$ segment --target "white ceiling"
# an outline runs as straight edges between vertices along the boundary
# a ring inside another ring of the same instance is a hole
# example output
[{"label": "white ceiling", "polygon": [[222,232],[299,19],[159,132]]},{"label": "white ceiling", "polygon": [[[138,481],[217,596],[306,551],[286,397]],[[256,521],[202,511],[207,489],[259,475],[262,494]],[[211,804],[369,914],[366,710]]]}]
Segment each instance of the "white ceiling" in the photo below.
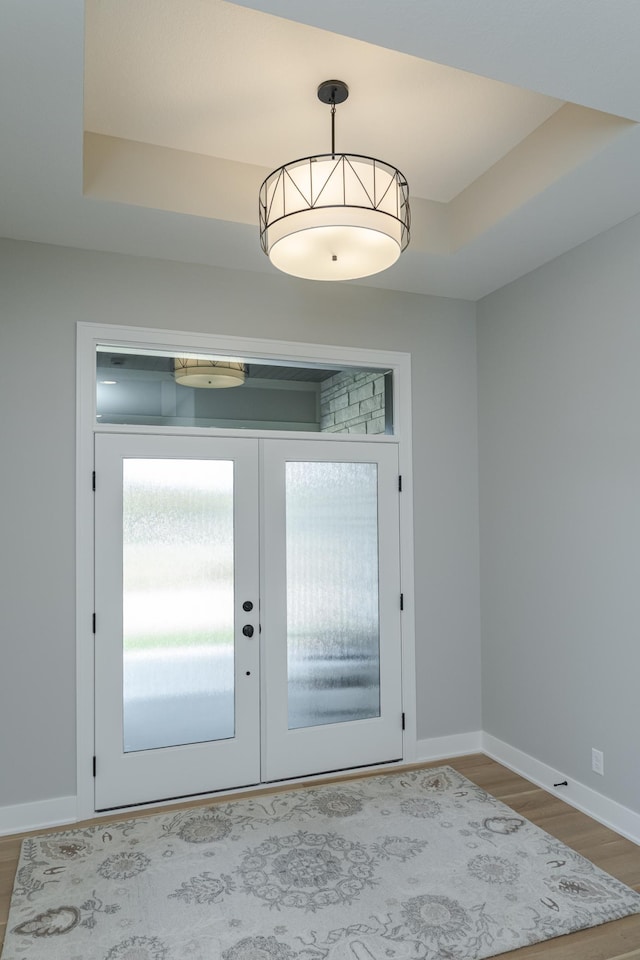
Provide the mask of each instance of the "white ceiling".
[{"label": "white ceiling", "polygon": [[536,93],[333,33],[282,19],[219,0],[204,3],[191,0],[91,0],[87,4],[85,60],[85,129],[93,132],[273,169],[295,158],[330,151],[330,111],[315,96],[319,81],[337,77],[348,83],[351,97],[336,110],[337,149],[390,161],[409,177],[412,195],[442,202],[450,201],[555,112],[563,102]]},{"label": "white ceiling", "polygon": [[[409,179],[415,228],[411,246],[393,268],[360,284],[476,299],[640,210],[640,127],[625,121],[640,121],[639,8],[636,0],[482,0],[325,0],[321,5],[300,0],[92,0],[87,6],[86,67],[83,59],[84,15],[82,0],[5,0],[0,7],[0,117],[4,145],[0,157],[0,236],[269,272],[275,272],[258,247],[255,185],[270,169],[296,157],[329,149],[329,111],[314,98],[317,83],[334,75],[348,82],[352,94],[337,114],[337,149],[375,155],[400,167]],[[200,185],[224,169],[226,189],[204,191]],[[88,139],[83,172],[83,129],[98,135]]]}]

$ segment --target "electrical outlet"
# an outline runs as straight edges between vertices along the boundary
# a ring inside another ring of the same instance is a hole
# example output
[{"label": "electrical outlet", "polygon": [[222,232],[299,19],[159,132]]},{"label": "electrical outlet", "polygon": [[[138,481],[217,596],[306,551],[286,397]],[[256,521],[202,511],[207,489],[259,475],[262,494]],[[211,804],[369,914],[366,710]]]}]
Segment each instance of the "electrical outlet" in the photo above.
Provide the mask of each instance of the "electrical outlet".
[{"label": "electrical outlet", "polygon": [[592,771],[600,775],[604,775],[604,757],[603,752],[595,748],[592,748]]}]

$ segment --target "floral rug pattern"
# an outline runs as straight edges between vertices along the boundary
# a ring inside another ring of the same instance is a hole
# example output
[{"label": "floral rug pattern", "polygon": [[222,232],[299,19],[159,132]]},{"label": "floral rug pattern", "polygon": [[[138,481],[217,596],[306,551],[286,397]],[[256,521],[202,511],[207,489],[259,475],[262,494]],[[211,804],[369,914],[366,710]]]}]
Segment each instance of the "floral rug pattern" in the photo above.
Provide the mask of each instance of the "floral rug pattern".
[{"label": "floral rug pattern", "polygon": [[2,960],[443,960],[476,960],[640,912],[640,895],[524,819],[448,766],[290,791],[57,833],[23,841]]}]

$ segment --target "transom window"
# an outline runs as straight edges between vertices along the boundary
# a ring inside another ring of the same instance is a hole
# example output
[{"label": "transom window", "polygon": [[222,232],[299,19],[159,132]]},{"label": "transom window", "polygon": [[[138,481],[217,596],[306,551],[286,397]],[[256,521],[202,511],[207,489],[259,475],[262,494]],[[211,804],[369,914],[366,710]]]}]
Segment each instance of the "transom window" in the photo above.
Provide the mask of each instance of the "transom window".
[{"label": "transom window", "polygon": [[98,424],[157,425],[314,432],[338,434],[393,435],[393,374],[389,369],[338,365],[296,364],[281,360],[188,352],[184,353],[129,349],[105,345],[97,347],[96,378],[97,403],[96,412]]}]

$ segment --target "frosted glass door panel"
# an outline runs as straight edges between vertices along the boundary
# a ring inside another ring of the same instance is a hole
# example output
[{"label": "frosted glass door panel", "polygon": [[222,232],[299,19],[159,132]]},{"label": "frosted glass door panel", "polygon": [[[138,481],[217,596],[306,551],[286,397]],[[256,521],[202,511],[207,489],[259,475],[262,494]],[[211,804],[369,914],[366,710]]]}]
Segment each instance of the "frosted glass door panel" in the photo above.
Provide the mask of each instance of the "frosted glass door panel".
[{"label": "frosted glass door panel", "polygon": [[288,728],[293,729],[380,717],[380,647],[378,561],[378,480],[376,463],[328,462],[286,462],[286,579],[287,607]]},{"label": "frosted glass door panel", "polygon": [[263,442],[261,453],[264,510],[262,518],[263,600],[261,611],[263,657],[263,780],[271,781],[391,761],[402,757],[401,634],[398,519],[398,451],[395,444],[368,441],[274,439]]},{"label": "frosted glass door panel", "polygon": [[234,600],[233,461],[220,460],[164,459],[123,459],[123,736],[125,753],[234,737]]},{"label": "frosted glass door panel", "polygon": [[260,781],[259,601],[258,478],[258,446],[255,440],[106,432],[95,437],[95,810],[204,793]]}]

